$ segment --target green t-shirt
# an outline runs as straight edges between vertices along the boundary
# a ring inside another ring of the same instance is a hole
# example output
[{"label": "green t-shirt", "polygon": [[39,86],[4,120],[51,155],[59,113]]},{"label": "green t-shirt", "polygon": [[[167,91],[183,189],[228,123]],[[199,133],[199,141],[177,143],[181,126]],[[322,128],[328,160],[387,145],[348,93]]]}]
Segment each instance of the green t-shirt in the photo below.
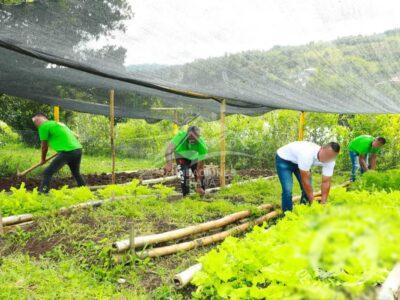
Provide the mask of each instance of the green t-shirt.
[{"label": "green t-shirt", "polygon": [[349,150],[355,152],[360,155],[375,154],[380,153],[380,149],[372,147],[372,143],[375,139],[375,138],[369,135],[361,135],[352,140],[349,145]]},{"label": "green t-shirt", "polygon": [[200,161],[205,159],[208,152],[207,146],[203,138],[200,137],[195,143],[189,143],[186,131],[180,131],[171,141],[175,146],[175,155],[178,157],[182,157],[191,160],[196,160]]},{"label": "green t-shirt", "polygon": [[48,141],[50,147],[57,152],[65,152],[83,148],[72,132],[66,125],[53,121],[47,121],[43,123],[38,127],[40,141]]}]

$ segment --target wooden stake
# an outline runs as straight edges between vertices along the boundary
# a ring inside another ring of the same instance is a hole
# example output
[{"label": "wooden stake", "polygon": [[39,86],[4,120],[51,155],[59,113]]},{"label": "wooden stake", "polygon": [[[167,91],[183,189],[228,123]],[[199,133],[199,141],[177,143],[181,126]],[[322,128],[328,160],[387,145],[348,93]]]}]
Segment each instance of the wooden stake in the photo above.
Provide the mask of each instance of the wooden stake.
[{"label": "wooden stake", "polygon": [[305,112],[301,112],[300,116],[299,125],[299,129],[298,140],[301,141],[304,139],[304,134],[305,118]]},{"label": "wooden stake", "polygon": [[225,99],[221,102],[220,111],[220,119],[221,125],[220,123],[221,128],[220,139],[220,187],[225,187],[226,182],[225,179],[225,174],[226,154],[226,139],[225,141],[226,135],[225,119],[226,105],[226,101]]},{"label": "wooden stake", "polygon": [[0,211],[0,236],[4,234],[3,224],[3,220],[1,210]]},{"label": "wooden stake", "polygon": [[110,91],[110,138],[112,157],[112,178],[111,183],[115,185],[116,180],[115,179],[115,134],[114,130],[115,122],[115,112],[114,93],[114,89],[113,89],[111,90]]},{"label": "wooden stake", "polygon": [[174,110],[174,114],[173,129],[173,133],[174,137],[178,132],[179,130],[178,121],[178,111],[176,110]]},{"label": "wooden stake", "polygon": [[54,120],[57,122],[61,121],[60,120],[59,107],[60,106],[54,106],[54,110],[53,108],[54,114]]}]

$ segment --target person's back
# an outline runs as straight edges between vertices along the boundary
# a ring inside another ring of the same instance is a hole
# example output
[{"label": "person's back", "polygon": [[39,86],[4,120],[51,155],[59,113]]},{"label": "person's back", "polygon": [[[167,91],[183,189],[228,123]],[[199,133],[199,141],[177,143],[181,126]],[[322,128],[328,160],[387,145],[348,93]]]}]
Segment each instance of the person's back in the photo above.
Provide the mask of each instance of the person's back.
[{"label": "person's back", "polygon": [[57,152],[66,152],[83,148],[79,142],[70,129],[64,124],[54,121],[44,121],[38,128],[39,134],[41,140],[47,140],[51,148]]},{"label": "person's back", "polygon": [[82,147],[81,145],[71,130],[64,124],[57,122],[48,120],[47,116],[41,113],[37,113],[32,119],[33,122],[38,129],[41,145],[42,152],[41,159],[41,164],[46,163],[46,158],[49,146],[58,153],[57,155],[43,173],[43,179],[38,191],[43,192],[49,192],[51,181],[53,175],[66,164],[69,166],[72,174],[77,182],[78,186],[82,186],[86,184],[80,173],[80,167],[82,155]]}]

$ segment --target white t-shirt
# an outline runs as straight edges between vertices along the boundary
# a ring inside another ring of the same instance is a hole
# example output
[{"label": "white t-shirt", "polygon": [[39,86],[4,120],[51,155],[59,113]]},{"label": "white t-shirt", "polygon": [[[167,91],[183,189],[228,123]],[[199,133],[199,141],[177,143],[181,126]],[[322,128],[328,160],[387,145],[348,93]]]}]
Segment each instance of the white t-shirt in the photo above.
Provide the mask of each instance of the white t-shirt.
[{"label": "white t-shirt", "polygon": [[298,165],[299,169],[305,171],[310,171],[313,166],[322,166],[322,174],[325,176],[332,176],[334,171],[335,161],[324,163],[319,161],[317,156],[319,151],[321,147],[315,143],[304,141],[296,141],[288,144],[278,149],[277,152],[278,156],[283,159],[291,162]]}]

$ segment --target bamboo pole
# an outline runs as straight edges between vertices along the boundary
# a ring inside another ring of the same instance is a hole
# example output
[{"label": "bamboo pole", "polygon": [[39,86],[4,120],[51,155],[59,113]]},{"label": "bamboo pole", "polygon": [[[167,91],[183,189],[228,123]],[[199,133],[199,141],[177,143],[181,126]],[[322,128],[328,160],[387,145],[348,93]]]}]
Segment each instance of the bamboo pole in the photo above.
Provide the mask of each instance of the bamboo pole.
[{"label": "bamboo pole", "polygon": [[4,217],[3,220],[3,225],[5,226],[9,226],[30,221],[33,219],[33,215],[31,214],[21,214],[23,215],[19,215]]},{"label": "bamboo pole", "polygon": [[304,134],[305,118],[305,112],[302,111],[300,115],[299,125],[299,129],[298,140],[301,141],[304,139]]},{"label": "bamboo pole", "polygon": [[150,250],[143,251],[137,254],[141,258],[152,257],[156,257],[168,255],[176,253],[181,251],[185,251],[200,247],[205,246],[224,240],[226,237],[240,233],[245,231],[252,226],[258,225],[273,218],[277,217],[280,213],[277,211],[273,211],[261,217],[260,217],[253,221],[244,223],[225,231],[191,241],[164,247],[155,248]]},{"label": "bamboo pole", "polygon": [[[153,179],[145,180],[141,181],[142,186],[143,185],[147,185],[161,183],[173,181],[179,178],[177,175],[173,175],[175,176],[162,177]],[[100,185],[96,186],[90,186],[89,189],[93,191],[107,187],[109,185]],[[128,183],[116,184],[119,186],[128,185],[131,183],[129,182]]]},{"label": "bamboo pole", "polygon": [[1,210],[0,208],[0,236],[4,234],[3,224],[3,220]]},{"label": "bamboo pole", "polygon": [[111,149],[112,155],[111,153],[112,163],[112,176],[111,183],[115,185],[115,134],[114,130],[115,122],[115,110],[114,95],[115,97],[114,89],[113,89],[111,90],[110,91],[110,137]]},{"label": "bamboo pole", "polygon": [[194,265],[183,271],[179,273],[174,276],[173,280],[175,287],[179,288],[183,288],[184,287],[193,279],[194,275],[200,271],[201,271],[202,267],[202,265],[201,263],[197,263],[199,264]]},{"label": "bamboo pole", "polygon": [[225,174],[226,154],[226,139],[225,141],[226,135],[225,119],[226,105],[226,101],[225,99],[221,102],[220,109],[220,119],[221,117],[220,124],[221,128],[220,137],[220,152],[221,150],[220,157],[220,185],[221,187],[225,187]]},{"label": "bamboo pole", "polygon": [[174,112],[174,116],[173,129],[173,133],[174,137],[178,132],[179,130],[178,121],[178,112],[175,108]]},{"label": "bamboo pole", "polygon": [[28,221],[30,222],[26,222],[4,227],[4,233],[12,232],[17,230],[18,229],[25,229],[29,227],[34,224],[34,221]]},{"label": "bamboo pole", "polygon": [[[263,177],[255,178],[236,183],[236,184],[240,185],[250,183],[259,180],[269,180],[277,177],[277,175],[272,175],[274,176]],[[214,187],[216,188],[211,188],[206,190],[206,194],[213,193],[217,192],[221,190],[221,187]],[[233,184],[229,184],[224,187],[226,188],[233,186],[231,185]]]},{"label": "bamboo pole", "polygon": [[379,292],[377,299],[380,300],[396,300],[400,299],[400,264],[396,264],[392,271],[389,274],[387,278],[383,284]]},{"label": "bamboo pole", "polygon": [[54,114],[54,119],[57,123],[58,122],[60,121],[60,117],[59,106],[54,106],[53,110]]},{"label": "bamboo pole", "polygon": [[[231,214],[219,219],[179,229],[158,234],[147,235],[143,236],[139,236],[134,239],[133,243],[128,239],[123,240],[113,243],[113,248],[115,248],[117,252],[122,252],[128,250],[131,245],[132,245],[136,248],[145,246],[174,240],[185,237],[225,226],[232,223],[250,216],[253,213],[249,210],[246,210]],[[265,204],[258,207],[258,209],[265,211],[273,208],[271,204]]]}]

